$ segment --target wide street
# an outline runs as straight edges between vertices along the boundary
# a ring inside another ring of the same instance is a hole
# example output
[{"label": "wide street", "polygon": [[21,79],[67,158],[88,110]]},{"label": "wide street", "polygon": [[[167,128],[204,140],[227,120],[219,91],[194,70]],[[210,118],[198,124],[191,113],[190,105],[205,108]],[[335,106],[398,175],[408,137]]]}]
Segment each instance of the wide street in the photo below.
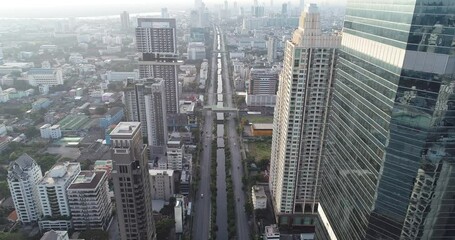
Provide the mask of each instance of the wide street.
[{"label": "wide street", "polygon": [[[244,207],[245,201],[244,192],[242,189],[243,165],[241,160],[240,145],[239,139],[236,126],[234,114],[226,114],[227,126],[226,132],[228,133],[228,143],[230,147],[232,160],[232,177],[234,189],[234,195],[237,200],[235,205],[237,234],[237,239],[244,240],[250,239],[248,219]],[[226,107],[233,107],[232,96],[233,96],[232,85],[232,81],[230,80],[228,71],[223,71],[224,91],[224,99]],[[222,59],[223,69],[228,69],[227,54],[222,53]],[[223,37],[221,39],[221,51],[226,52],[226,47]],[[224,32],[221,31],[222,37]]]},{"label": "wide street", "polygon": [[[204,124],[202,128],[202,145],[203,151],[200,160],[200,177],[198,189],[194,198],[193,205],[195,209],[193,219],[193,235],[192,239],[205,240],[209,239],[211,202],[210,204],[210,181],[211,183],[210,173],[211,157],[212,133],[214,118],[211,110],[203,112],[204,120]],[[206,95],[207,100],[206,105],[215,105],[215,99],[214,88],[216,77],[216,73],[217,69],[216,64],[216,54],[212,54],[212,62],[210,79],[210,83],[207,83],[209,87],[208,91]],[[215,37],[213,46],[216,47],[216,37]]]}]

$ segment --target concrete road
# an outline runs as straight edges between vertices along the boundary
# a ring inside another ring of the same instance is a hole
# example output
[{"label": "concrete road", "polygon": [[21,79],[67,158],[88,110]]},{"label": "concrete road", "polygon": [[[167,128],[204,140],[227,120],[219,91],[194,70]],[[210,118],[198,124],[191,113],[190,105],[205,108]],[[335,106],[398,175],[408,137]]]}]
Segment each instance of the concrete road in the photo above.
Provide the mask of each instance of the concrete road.
[{"label": "concrete road", "polygon": [[[203,113],[204,119],[204,124],[201,128],[202,132],[202,145],[203,149],[200,161],[200,178],[198,190],[194,198],[193,205],[195,209],[193,219],[193,232],[192,239],[203,240],[209,239],[211,209],[210,196],[210,181],[211,183],[210,172],[211,158],[212,132],[214,118],[213,117],[212,111],[206,111]],[[214,83],[216,79],[216,73],[217,69],[216,62],[216,54],[212,54],[212,60],[210,80],[209,87],[206,96],[207,100],[206,105],[215,105]],[[214,48],[217,44],[216,39],[216,35],[215,33],[214,42]]]},{"label": "concrete road", "polygon": [[[232,117],[227,113],[227,127],[228,145],[230,146],[232,161],[232,177],[234,189],[234,194],[236,201],[235,207],[236,215],[237,239],[242,240],[246,240],[250,239],[250,236],[248,220],[244,207],[245,201],[245,195],[242,189],[243,166],[241,160],[239,144],[240,144],[233,113]],[[233,107],[232,97],[233,95],[232,86],[232,82],[229,78],[227,57],[225,53],[222,53],[222,67],[227,70],[222,72],[224,84],[224,101],[226,106]],[[221,51],[225,52],[226,48],[223,37],[221,40]]]}]

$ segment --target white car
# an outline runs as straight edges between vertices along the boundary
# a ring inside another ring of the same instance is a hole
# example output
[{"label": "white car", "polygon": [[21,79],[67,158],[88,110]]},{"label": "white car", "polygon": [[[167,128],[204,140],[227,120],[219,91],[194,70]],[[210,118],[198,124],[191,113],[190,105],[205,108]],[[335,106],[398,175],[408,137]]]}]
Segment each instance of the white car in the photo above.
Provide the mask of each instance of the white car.
[{"label": "white car", "polygon": [[201,198],[203,198],[203,196],[205,195],[201,194]]}]

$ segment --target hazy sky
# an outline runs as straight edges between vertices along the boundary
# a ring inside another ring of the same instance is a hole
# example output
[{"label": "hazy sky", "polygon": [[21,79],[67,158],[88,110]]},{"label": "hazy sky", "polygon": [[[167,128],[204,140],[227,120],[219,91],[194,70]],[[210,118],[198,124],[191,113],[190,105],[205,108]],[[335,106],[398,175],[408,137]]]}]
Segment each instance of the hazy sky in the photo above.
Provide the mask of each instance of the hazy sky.
[{"label": "hazy sky", "polygon": [[[95,16],[116,14],[120,11],[126,10],[132,12],[142,12],[157,11],[166,6],[170,11],[183,10],[194,5],[194,0],[167,0],[163,1],[155,0],[1,0],[0,14],[0,18],[5,17],[57,17],[74,16],[78,17],[83,16]],[[331,3],[336,3],[345,2],[345,0],[304,0],[308,3],[311,2],[322,3],[320,2]],[[253,4],[254,0],[227,0],[231,5],[236,1],[242,5],[249,5]],[[225,0],[202,0],[209,6],[215,4],[223,4]],[[273,0],[274,4],[278,7],[284,2],[288,2],[288,0]],[[261,4],[269,5],[271,0],[257,0]],[[293,4],[298,4],[299,0],[289,0]]]}]

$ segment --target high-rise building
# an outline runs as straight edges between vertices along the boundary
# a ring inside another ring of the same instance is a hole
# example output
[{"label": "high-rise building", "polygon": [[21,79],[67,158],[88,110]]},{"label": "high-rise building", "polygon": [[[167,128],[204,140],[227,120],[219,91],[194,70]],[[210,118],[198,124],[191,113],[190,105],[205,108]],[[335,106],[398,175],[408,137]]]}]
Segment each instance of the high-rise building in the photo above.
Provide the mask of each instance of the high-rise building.
[{"label": "high-rise building", "polygon": [[111,218],[112,210],[112,203],[109,194],[108,180],[108,175],[106,171],[81,171],[68,188],[67,191],[69,204],[71,212],[73,225],[74,230],[78,231],[92,229],[107,230]]},{"label": "high-rise building", "polygon": [[124,93],[125,106],[127,111],[127,120],[141,122],[142,130],[142,135],[148,139],[148,145],[153,146],[165,146],[167,143],[168,134],[167,129],[167,119],[164,81],[161,79],[146,79],[139,81],[132,81],[128,80]]},{"label": "high-rise building", "polygon": [[120,236],[121,240],[156,240],[156,235],[154,222],[152,214],[152,203],[150,193],[151,191],[148,171],[147,146],[143,144],[140,122],[120,122],[110,134],[112,149],[113,170],[111,173],[114,185],[114,191]]},{"label": "high-rise building", "polygon": [[161,18],[169,18],[169,13],[167,8],[162,8],[161,11]]},{"label": "high-rise building", "polygon": [[194,3],[194,8],[198,10],[201,8],[202,4],[202,0],[195,0]]},{"label": "high-rise building", "polygon": [[267,42],[267,58],[268,62],[272,63],[276,60],[277,54],[277,39],[273,36],[269,36],[269,38]]},{"label": "high-rise building", "polygon": [[178,113],[179,108],[178,107],[179,98],[178,91],[178,66],[184,63],[178,59],[176,37],[176,23],[175,19],[163,18],[138,18],[138,26],[136,29],[136,40],[138,52],[142,55],[139,62],[139,72],[140,78],[161,78],[164,80],[166,101],[167,112],[171,114]]},{"label": "high-rise building", "polygon": [[305,7],[305,0],[300,0],[299,7],[300,7],[300,11],[303,11]]},{"label": "high-rise building", "polygon": [[311,231],[314,227],[313,223],[316,218],[319,195],[322,150],[324,145],[325,132],[330,102],[337,48],[340,46],[341,36],[321,34],[320,15],[316,4],[311,4],[309,8],[301,15],[299,27],[294,33],[291,40],[287,41],[282,72],[280,73],[274,119],[270,174],[269,181],[273,205],[279,225],[283,226],[288,225],[303,227]]},{"label": "high-rise building", "polygon": [[288,8],[287,3],[283,3],[282,6],[281,11],[281,15],[283,16],[287,16],[288,14]]},{"label": "high-rise building", "polygon": [[128,31],[130,28],[130,20],[129,13],[125,11],[120,14],[121,25],[121,29],[125,31]]},{"label": "high-rise building", "polygon": [[72,228],[71,216],[71,212],[68,201],[67,188],[80,172],[81,171],[80,164],[76,162],[62,162],[55,165],[48,171],[37,185],[39,197],[39,201],[42,212],[42,217],[39,221],[39,226],[41,231],[46,230],[62,230],[66,231]]},{"label": "high-rise building", "polygon": [[41,169],[33,158],[24,153],[9,165],[7,179],[8,185],[17,215],[20,222],[25,223],[29,223],[36,222],[39,218],[41,214],[39,209],[39,201],[37,185],[42,178],[42,174]]},{"label": "high-rise building", "polygon": [[319,208],[324,226],[330,225],[332,233],[339,239],[454,239],[455,205],[455,165],[454,130],[455,126],[453,101],[455,84],[455,6],[453,1],[402,0],[394,1],[371,0],[350,0],[347,5],[342,43],[340,49],[328,131],[320,204]]}]

